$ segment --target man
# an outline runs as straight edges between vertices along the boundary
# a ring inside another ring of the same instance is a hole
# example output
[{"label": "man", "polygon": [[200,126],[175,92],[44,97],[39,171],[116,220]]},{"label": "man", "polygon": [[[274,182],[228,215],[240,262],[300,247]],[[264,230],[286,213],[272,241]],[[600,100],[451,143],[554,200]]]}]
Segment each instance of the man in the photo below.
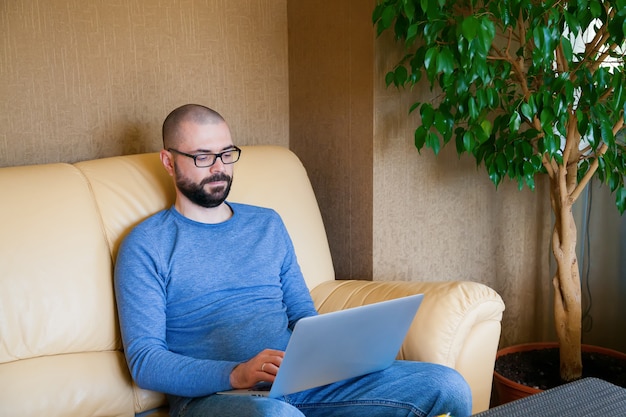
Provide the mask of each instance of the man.
[{"label": "man", "polygon": [[471,394],[463,378],[452,369],[432,364],[399,361],[383,371],[275,399],[247,396],[227,396],[214,393],[235,388],[249,388],[261,381],[274,381],[293,327],[300,318],[317,314],[297,262],[291,240],[278,214],[270,209],[226,202],[233,177],[233,167],[241,152],[233,143],[228,125],[217,112],[201,105],[186,105],[173,110],[163,123],[163,149],[160,154],[162,164],[175,181],[176,197],[173,207],[156,214],[137,226],[122,243],[116,265],[115,287],[125,353],[133,377],[139,386],[168,394],[171,416],[188,417],[213,416],[429,416],[449,412],[456,417],[470,415]]}]

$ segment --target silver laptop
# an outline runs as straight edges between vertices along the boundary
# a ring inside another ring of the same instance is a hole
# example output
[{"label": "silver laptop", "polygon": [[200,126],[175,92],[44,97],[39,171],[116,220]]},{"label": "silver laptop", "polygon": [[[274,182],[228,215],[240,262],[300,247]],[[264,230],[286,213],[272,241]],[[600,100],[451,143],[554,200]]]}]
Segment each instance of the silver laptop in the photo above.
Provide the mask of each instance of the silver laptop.
[{"label": "silver laptop", "polygon": [[221,392],[217,394],[267,396],[273,398],[285,395],[382,370],[390,366],[396,357],[423,298],[423,294],[419,294],[300,319],[297,323],[285,351],[283,360],[273,384],[262,383],[250,389],[242,389]]}]

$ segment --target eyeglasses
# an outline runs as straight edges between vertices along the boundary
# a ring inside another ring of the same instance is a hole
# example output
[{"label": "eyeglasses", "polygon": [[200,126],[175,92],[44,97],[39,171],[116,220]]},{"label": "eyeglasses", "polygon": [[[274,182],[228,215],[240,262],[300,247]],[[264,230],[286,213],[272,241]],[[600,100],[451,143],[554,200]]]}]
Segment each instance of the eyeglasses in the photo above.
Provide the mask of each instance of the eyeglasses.
[{"label": "eyeglasses", "polygon": [[196,167],[201,168],[205,168],[214,165],[218,157],[222,162],[224,164],[232,164],[238,161],[241,153],[241,149],[235,146],[231,149],[216,154],[210,153],[202,153],[193,155],[182,152],[172,148],[168,148],[167,150],[193,159]]}]

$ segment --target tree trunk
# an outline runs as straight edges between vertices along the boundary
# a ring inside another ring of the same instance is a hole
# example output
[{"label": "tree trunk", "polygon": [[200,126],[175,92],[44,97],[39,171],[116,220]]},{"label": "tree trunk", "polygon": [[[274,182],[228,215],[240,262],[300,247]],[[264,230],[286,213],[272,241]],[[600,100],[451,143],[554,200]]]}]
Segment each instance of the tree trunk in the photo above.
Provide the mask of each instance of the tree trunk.
[{"label": "tree trunk", "polygon": [[570,381],[580,378],[582,374],[581,336],[581,285],[576,251],[577,231],[572,210],[573,202],[567,189],[564,171],[551,180],[551,197],[555,220],[552,241],[552,247],[557,266],[556,273],[553,279],[554,293],[554,315],[556,332],[560,346],[560,373],[562,381]]}]

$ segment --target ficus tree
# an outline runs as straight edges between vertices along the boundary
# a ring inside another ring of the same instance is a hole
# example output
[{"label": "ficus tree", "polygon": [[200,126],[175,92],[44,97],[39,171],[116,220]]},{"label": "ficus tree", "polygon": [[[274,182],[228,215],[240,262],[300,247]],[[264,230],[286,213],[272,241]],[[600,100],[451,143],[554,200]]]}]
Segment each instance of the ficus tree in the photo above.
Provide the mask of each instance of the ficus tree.
[{"label": "ficus tree", "polygon": [[373,22],[379,35],[388,30],[404,45],[405,54],[384,77],[388,86],[407,88],[426,81],[439,97],[432,102],[416,99],[408,111],[420,114],[414,137],[416,149],[430,148],[436,155],[447,144],[454,143],[458,154],[471,154],[496,186],[509,177],[521,187],[534,188],[537,175],[547,175],[550,183],[550,197],[554,218],[552,249],[557,268],[553,277],[555,326],[560,348],[560,373],[564,382],[576,379],[582,375],[581,335],[581,286],[576,251],[576,227],[572,206],[592,177],[597,176],[615,194],[617,210],[622,214],[626,208],[624,115],[626,104],[624,61],[624,45],[626,0],[379,0],[373,12]]}]

